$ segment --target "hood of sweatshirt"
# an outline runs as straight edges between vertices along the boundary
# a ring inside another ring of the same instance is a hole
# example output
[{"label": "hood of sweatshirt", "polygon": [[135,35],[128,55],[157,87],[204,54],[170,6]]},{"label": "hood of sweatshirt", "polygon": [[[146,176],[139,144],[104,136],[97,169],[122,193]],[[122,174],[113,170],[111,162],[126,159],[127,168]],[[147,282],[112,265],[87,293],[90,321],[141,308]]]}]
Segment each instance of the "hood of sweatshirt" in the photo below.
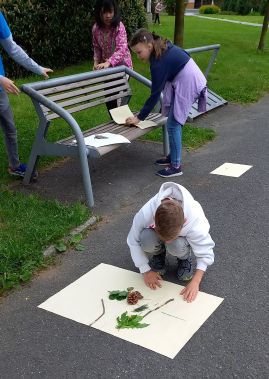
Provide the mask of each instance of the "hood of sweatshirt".
[{"label": "hood of sweatshirt", "polygon": [[182,202],[182,207],[184,214],[185,221],[181,233],[181,235],[186,233],[192,225],[195,220],[201,216],[205,217],[201,205],[197,202],[186,188],[176,183],[172,182],[163,183],[157,195],[154,196],[148,204],[149,206],[144,207],[144,213],[150,212],[150,214],[145,214],[146,220],[150,217],[154,217],[156,210],[163,200],[170,197],[177,200]]}]

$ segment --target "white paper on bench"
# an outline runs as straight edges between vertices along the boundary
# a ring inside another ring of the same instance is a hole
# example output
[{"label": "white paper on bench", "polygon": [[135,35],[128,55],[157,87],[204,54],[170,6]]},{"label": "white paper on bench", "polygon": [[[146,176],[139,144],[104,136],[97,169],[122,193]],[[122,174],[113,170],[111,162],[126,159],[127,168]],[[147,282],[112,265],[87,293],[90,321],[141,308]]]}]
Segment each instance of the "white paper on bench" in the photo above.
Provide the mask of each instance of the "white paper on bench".
[{"label": "white paper on bench", "polygon": [[[91,135],[89,136],[84,138],[85,144],[88,146],[92,146],[97,148],[99,147],[111,145],[116,144],[131,143],[127,138],[123,136],[118,134],[108,133],[99,133],[101,134]],[[96,136],[103,137],[105,138],[96,138]],[[76,143],[76,139],[72,141]]]},{"label": "white paper on bench", "polygon": [[[130,117],[134,117],[134,115],[131,111],[128,105],[124,105],[110,110],[110,113],[113,120],[118,124],[125,124],[126,119]],[[154,121],[146,120],[142,121],[141,121],[137,124],[134,125],[138,127],[141,129],[145,129],[157,125]]]}]

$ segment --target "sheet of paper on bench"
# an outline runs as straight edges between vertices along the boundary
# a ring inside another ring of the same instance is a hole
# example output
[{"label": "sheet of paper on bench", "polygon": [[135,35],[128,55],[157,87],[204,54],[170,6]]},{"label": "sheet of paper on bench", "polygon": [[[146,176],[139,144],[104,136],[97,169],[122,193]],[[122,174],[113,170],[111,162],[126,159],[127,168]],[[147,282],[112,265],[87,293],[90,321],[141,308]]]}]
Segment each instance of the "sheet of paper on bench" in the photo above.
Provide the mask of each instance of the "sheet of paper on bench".
[{"label": "sheet of paper on bench", "polygon": [[[117,144],[130,143],[130,142],[127,138],[123,136],[118,134],[108,133],[102,133],[98,134],[92,135],[84,138],[85,144],[88,146],[92,146],[97,148],[99,147],[111,145],[113,144]],[[77,140],[73,140],[74,143]],[[98,136],[97,138],[95,137]]]},{"label": "sheet of paper on bench", "polygon": [[[125,124],[126,119],[129,117],[134,117],[134,115],[131,111],[128,105],[124,105],[110,110],[110,113],[114,121],[118,124]],[[154,121],[146,120],[142,121],[141,121],[137,124],[134,125],[138,127],[141,129],[145,129],[157,125]]]}]

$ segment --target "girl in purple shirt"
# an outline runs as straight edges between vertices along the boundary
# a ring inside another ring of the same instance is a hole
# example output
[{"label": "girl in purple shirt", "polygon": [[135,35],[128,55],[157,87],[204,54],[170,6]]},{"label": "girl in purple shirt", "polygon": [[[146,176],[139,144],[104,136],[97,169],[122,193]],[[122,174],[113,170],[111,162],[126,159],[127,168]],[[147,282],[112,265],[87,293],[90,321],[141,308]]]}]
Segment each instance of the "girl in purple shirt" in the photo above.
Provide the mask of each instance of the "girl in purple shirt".
[{"label": "girl in purple shirt", "polygon": [[[118,7],[115,0],[97,0],[95,12],[96,12],[95,19],[96,21],[92,29],[92,37],[94,52],[94,64],[93,69],[98,70],[123,65],[132,68],[132,61],[130,52],[128,48],[128,44],[126,31],[124,25],[120,20]],[[115,100],[107,103],[107,108],[110,109],[117,107],[117,100]]]},{"label": "girl in purple shirt", "polygon": [[126,124],[135,124],[147,117],[158,101],[163,91],[162,113],[167,117],[167,128],[169,139],[170,154],[163,159],[159,159],[154,163],[168,167],[157,172],[157,175],[164,177],[170,177],[182,175],[181,167],[182,133],[182,127],[186,121],[192,104],[199,98],[198,107],[198,111],[205,111],[206,99],[206,79],[203,74],[188,53],[173,44],[169,41],[152,33],[145,29],[140,29],[135,33],[130,42],[131,49],[137,54],[139,59],[149,62],[152,82],[151,93],[137,117],[131,117],[126,120]]}]

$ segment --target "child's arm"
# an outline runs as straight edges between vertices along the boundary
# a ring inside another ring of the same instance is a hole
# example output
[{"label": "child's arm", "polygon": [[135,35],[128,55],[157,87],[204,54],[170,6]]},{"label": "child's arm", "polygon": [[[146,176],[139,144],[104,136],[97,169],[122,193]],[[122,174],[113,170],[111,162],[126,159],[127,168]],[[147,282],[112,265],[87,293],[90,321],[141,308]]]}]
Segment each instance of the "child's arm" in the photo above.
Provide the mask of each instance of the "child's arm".
[{"label": "child's arm", "polygon": [[197,269],[191,281],[180,293],[187,302],[191,302],[195,299],[197,295],[199,290],[199,286],[201,281],[204,274],[204,271]]},{"label": "child's arm", "polygon": [[107,61],[109,65],[113,67],[118,65],[122,63],[124,60],[126,53],[126,51],[128,48],[127,34],[124,26],[122,22],[121,21],[116,35],[115,46],[115,50],[113,54]]},{"label": "child's arm", "polygon": [[199,290],[199,286],[201,281],[208,266],[214,262],[214,254],[213,249],[215,244],[211,237],[209,233],[209,224],[202,210],[201,211],[200,217],[196,219],[189,232],[186,237],[192,249],[197,261],[197,266],[196,271],[191,281],[181,292],[185,301],[192,302],[196,297]]},{"label": "child's arm", "polygon": [[52,70],[51,69],[40,66],[26,54],[26,53],[13,39],[11,34],[10,36],[4,39],[1,39],[1,44],[2,46],[10,57],[19,64],[28,70],[40,75],[42,75],[46,77],[48,77],[47,73],[52,72]]},{"label": "child's arm", "polygon": [[94,57],[94,64],[93,69],[95,70],[97,69],[97,65],[101,62],[102,52],[100,45],[99,45],[97,36],[98,32],[98,28],[96,24],[93,26],[92,33],[92,38]]}]

